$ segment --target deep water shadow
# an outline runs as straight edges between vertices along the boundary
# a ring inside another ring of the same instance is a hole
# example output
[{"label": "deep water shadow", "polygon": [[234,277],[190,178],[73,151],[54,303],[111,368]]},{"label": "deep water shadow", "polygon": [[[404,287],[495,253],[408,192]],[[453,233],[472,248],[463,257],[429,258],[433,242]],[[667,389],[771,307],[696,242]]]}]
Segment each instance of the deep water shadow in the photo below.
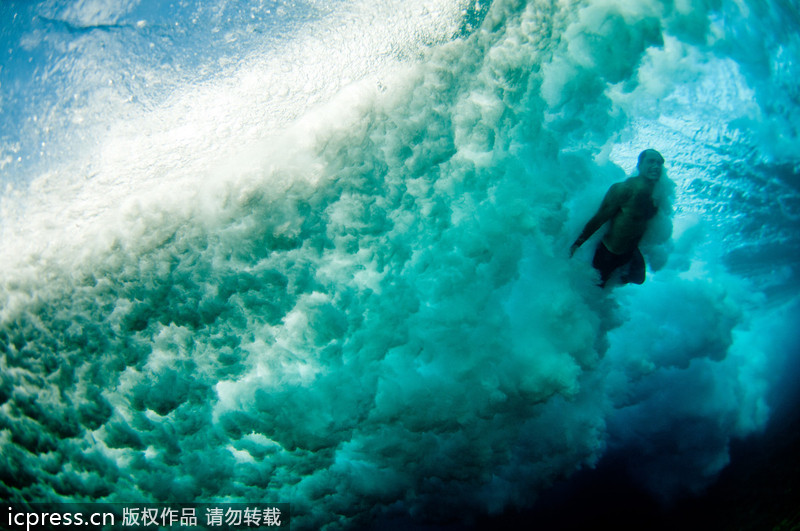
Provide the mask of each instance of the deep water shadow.
[{"label": "deep water shadow", "polygon": [[682,530],[793,531],[800,530],[800,401],[794,400],[775,410],[781,414],[773,417],[765,432],[731,443],[731,462],[703,495],[683,498],[666,507],[653,495],[639,486],[628,472],[628,464],[622,455],[609,454],[600,461],[595,469],[583,470],[545,492],[531,509],[511,510],[499,515],[481,517],[471,524],[428,524],[401,517],[381,521],[369,529],[388,531],[403,529],[417,531],[468,531],[482,529],[560,531],[599,529],[653,531]]},{"label": "deep water shadow", "polygon": [[782,406],[773,417],[765,432],[731,443],[731,462],[704,494],[675,501],[671,506],[664,506],[652,495],[638,486],[631,477],[622,456],[608,456],[601,460],[596,469],[581,471],[572,478],[544,493],[532,509],[482,519],[475,524],[474,529],[534,529],[552,531],[607,528],[618,530],[762,530],[785,531],[800,529],[800,401],[793,401]]}]

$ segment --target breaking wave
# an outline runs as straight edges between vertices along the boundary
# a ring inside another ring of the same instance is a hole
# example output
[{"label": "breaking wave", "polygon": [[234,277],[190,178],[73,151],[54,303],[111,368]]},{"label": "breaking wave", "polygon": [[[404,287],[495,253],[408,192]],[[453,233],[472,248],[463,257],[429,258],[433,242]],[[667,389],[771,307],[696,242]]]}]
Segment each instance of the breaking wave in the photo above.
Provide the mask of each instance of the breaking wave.
[{"label": "breaking wave", "polygon": [[[798,72],[800,14],[790,2],[492,1],[428,0],[393,2],[187,3],[90,1],[2,4],[4,68],[0,71],[2,218],[0,297],[0,445],[0,492],[5,501],[289,502],[295,527],[349,528],[400,515],[418,522],[452,522],[529,506],[553,483],[595,463],[610,450],[623,450],[641,483],[665,499],[703,490],[728,463],[730,441],[761,431],[789,390],[784,375],[797,348],[800,187]],[[645,250],[650,270],[645,285],[598,289],[588,244],[571,260],[567,250],[609,185],[634,171],[637,152],[651,146],[666,156],[673,209]]]}]

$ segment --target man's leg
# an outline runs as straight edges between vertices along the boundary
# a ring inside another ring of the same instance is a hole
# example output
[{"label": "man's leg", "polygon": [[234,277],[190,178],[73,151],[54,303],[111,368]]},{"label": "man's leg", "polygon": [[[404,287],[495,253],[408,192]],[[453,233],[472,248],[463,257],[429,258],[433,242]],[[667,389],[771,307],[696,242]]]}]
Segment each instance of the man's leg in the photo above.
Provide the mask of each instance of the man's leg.
[{"label": "man's leg", "polygon": [[623,275],[622,280],[625,283],[629,283],[642,284],[645,279],[645,274],[646,268],[643,256],[638,248],[633,251],[631,259],[628,265],[627,273]]},{"label": "man's leg", "polygon": [[597,245],[592,264],[594,268],[600,272],[601,278],[600,286],[604,287],[614,271],[628,260],[626,255],[617,255],[609,251],[602,242]]}]

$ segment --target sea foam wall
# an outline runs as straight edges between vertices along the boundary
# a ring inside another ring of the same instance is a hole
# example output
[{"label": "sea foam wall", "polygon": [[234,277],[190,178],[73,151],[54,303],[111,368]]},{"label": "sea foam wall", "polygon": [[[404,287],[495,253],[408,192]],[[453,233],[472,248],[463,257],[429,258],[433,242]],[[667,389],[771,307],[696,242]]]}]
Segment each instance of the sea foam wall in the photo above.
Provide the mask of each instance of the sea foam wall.
[{"label": "sea foam wall", "polygon": [[[483,7],[449,4],[421,9],[432,29],[372,70],[355,60],[350,80],[328,72],[264,100],[289,102],[287,114],[259,123],[247,98],[259,91],[258,76],[281,76],[266,50],[205,84],[193,85],[86,148],[88,164],[79,155],[4,196],[3,278],[0,287],[2,494],[10,501],[290,501],[298,528],[349,527],[395,512],[421,520],[446,521],[530,504],[550,484],[598,461],[606,451],[623,449],[642,483],[666,498],[704,488],[727,463],[729,440],[762,429],[767,420],[779,370],[797,343],[784,332],[797,315],[796,299],[773,297],[757,268],[751,277],[733,270],[721,241],[747,242],[731,230],[735,198],[715,192],[783,186],[783,214],[769,220],[779,235],[798,219],[797,194],[763,170],[797,163],[790,96],[784,109],[765,104],[780,89],[758,78],[757,54],[736,43],[761,36],[732,16],[758,6],[645,2],[506,2]],[[651,267],[645,285],[602,291],[590,266],[592,242],[570,260],[567,248],[610,184],[633,172],[638,149],[655,146],[668,161],[659,219],[643,247]],[[798,46],[796,35],[786,32],[758,45],[769,74],[779,82],[797,69],[785,56]],[[357,35],[320,32],[331,59],[362,54]],[[728,167],[743,152],[760,172],[744,185],[708,170]],[[357,27],[369,43],[374,12],[352,3]],[[722,97],[689,102],[709,80],[722,81]],[[795,278],[796,257],[782,261],[785,284]],[[720,129],[700,128],[703,117],[722,118]],[[761,22],[779,25],[780,3]],[[745,208],[757,204],[743,193]]]}]

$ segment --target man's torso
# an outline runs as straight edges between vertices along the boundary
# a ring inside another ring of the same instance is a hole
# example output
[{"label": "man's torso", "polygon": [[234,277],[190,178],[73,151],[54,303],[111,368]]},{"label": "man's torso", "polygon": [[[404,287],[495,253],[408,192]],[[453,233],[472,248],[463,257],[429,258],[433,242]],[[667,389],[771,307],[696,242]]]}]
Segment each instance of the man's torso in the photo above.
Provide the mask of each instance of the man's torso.
[{"label": "man's torso", "polygon": [[610,228],[602,240],[610,252],[617,254],[627,254],[636,248],[647,227],[649,220],[656,214],[657,210],[652,198],[652,189],[642,185],[635,177],[622,183],[623,189],[622,199],[620,207],[610,222]]}]

